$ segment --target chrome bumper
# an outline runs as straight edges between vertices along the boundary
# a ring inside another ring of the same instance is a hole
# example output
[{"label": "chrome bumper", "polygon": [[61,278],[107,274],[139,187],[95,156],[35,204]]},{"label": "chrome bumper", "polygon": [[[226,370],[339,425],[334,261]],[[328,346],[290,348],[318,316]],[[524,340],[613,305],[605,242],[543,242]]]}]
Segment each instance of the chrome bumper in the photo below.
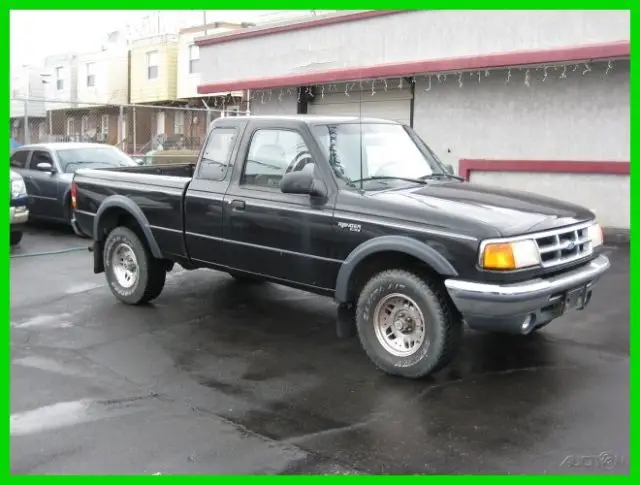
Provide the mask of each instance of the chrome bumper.
[{"label": "chrome bumper", "polygon": [[445,285],[452,300],[469,325],[474,328],[522,332],[521,323],[528,315],[534,315],[531,327],[542,325],[562,314],[562,310],[556,307],[563,301],[565,292],[585,286],[589,293],[598,279],[610,266],[609,258],[601,254],[588,264],[577,269],[549,278],[541,278],[508,285],[497,285],[453,279],[446,280]]},{"label": "chrome bumper", "polygon": [[18,207],[10,207],[10,222],[11,226],[21,225],[25,224],[28,220],[29,214],[28,208],[25,206]]}]

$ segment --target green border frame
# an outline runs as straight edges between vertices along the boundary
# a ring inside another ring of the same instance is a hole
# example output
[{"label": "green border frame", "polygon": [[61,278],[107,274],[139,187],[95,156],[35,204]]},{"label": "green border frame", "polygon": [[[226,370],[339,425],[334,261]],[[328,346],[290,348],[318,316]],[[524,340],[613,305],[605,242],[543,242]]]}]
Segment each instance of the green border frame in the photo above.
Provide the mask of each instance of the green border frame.
[{"label": "green border frame", "polygon": [[[323,9],[351,10],[360,9],[530,9],[596,9],[607,10],[618,9],[631,10],[632,1],[612,0],[608,1],[550,0],[540,0],[533,2],[496,0],[478,2],[459,0],[455,2],[440,0],[422,2],[415,0],[351,0],[345,1],[326,0],[317,3]],[[3,57],[6,72],[10,72],[9,53],[10,31],[10,10],[48,10],[57,9],[80,10],[159,10],[177,10],[177,5],[183,10],[201,10],[203,1],[183,0],[178,4],[170,0],[111,0],[106,7],[89,6],[80,0],[55,0],[51,1],[35,0],[9,0],[7,13],[2,17],[1,31],[6,44]],[[37,476],[10,476],[10,431],[9,427],[10,399],[10,259],[1,259],[2,289],[4,296],[2,309],[7,318],[5,341],[1,347],[2,377],[7,398],[1,400],[3,413],[7,416],[5,438],[2,442],[2,456],[6,456],[0,474],[13,483],[37,483],[46,480]],[[286,481],[299,480],[309,483],[317,480],[374,481],[381,480],[406,483],[426,480],[453,483],[472,479],[468,476],[445,476],[377,477],[373,476],[323,477],[306,476],[244,477],[215,477],[216,483],[239,483],[243,481]],[[631,477],[639,475],[632,461],[634,445],[638,439],[638,413],[640,406],[632,390],[639,389],[638,368],[630,358],[631,437],[629,463],[630,476],[564,476],[544,475],[549,480],[560,480],[564,482],[585,483],[593,480],[631,483]],[[267,1],[245,0],[237,10],[300,9],[301,5],[293,0],[271,0]],[[640,72],[637,64],[631,63],[631,134],[637,125],[638,110],[634,109],[637,103]],[[136,477],[121,477],[124,481],[165,480],[211,483],[212,478],[207,476],[190,476]],[[512,480],[533,482],[538,476],[484,476],[473,477],[477,481],[493,481]],[[47,483],[54,482],[89,479],[95,483],[111,480],[111,476],[71,477],[46,477]],[[639,348],[637,331],[631,331],[636,315],[631,307],[630,328],[630,355],[638,354]],[[631,182],[631,226],[635,224],[640,208]],[[2,243],[9,251],[9,228],[8,211],[4,210],[5,222],[1,231]],[[631,245],[630,281],[636,273],[637,249]],[[631,37],[638,29],[638,14],[631,11]],[[630,304],[635,301],[637,285],[630,282]],[[6,73],[2,81],[6,92],[10,92],[10,77]],[[10,104],[8,100],[2,106],[2,112],[9,118]],[[637,146],[632,137],[631,158],[638,153]],[[308,9],[313,5],[303,5]]]}]

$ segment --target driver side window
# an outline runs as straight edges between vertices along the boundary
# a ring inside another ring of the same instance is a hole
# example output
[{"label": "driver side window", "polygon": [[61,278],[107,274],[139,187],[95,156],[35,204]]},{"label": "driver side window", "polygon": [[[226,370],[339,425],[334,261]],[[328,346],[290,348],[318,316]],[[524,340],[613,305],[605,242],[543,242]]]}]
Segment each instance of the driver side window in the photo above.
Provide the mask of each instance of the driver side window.
[{"label": "driver side window", "polygon": [[287,172],[314,169],[313,161],[306,145],[301,135],[296,131],[280,129],[261,129],[254,132],[241,178],[240,184],[278,188],[281,179]]}]

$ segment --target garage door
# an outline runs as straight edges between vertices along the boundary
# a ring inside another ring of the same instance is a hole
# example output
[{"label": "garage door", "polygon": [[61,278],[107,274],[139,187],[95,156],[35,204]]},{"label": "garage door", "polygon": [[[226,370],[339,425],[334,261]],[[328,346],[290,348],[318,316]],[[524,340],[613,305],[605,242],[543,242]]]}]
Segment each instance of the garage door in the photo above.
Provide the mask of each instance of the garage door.
[{"label": "garage door", "polygon": [[342,116],[357,116],[381,118],[396,121],[408,125],[410,124],[411,93],[409,89],[390,89],[385,92],[380,86],[373,96],[370,91],[350,91],[348,96],[344,95],[344,91],[330,92],[325,91],[324,98],[316,94],[315,98],[308,104],[308,114]]}]

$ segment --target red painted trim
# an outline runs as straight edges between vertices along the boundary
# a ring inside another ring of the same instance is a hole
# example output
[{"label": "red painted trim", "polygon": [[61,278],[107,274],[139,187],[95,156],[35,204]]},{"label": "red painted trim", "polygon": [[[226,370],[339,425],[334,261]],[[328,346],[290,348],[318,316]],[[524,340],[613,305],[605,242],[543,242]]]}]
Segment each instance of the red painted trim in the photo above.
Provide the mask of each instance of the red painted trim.
[{"label": "red painted trim", "polygon": [[610,174],[623,175],[630,175],[630,161],[586,161],[510,160],[466,159],[461,159],[459,163],[459,174],[469,181],[472,171],[511,172],[552,173]]},{"label": "red painted trim", "polygon": [[293,21],[287,24],[261,28],[250,28],[237,31],[208,38],[199,39],[195,41],[196,45],[201,46],[205,46],[229,42],[237,40],[300,30],[319,27],[363,20],[376,17],[408,12],[407,10],[372,10],[347,14],[314,18],[309,20]]},{"label": "red painted trim", "polygon": [[609,43],[533,51],[526,51],[417,61],[361,67],[335,69],[319,72],[296,74],[267,78],[259,78],[198,85],[198,94],[205,94],[223,91],[305,86],[324,83],[350,81],[361,79],[369,79],[399,77],[418,74],[475,69],[485,69],[524,65],[630,57],[630,41],[621,41]]}]

